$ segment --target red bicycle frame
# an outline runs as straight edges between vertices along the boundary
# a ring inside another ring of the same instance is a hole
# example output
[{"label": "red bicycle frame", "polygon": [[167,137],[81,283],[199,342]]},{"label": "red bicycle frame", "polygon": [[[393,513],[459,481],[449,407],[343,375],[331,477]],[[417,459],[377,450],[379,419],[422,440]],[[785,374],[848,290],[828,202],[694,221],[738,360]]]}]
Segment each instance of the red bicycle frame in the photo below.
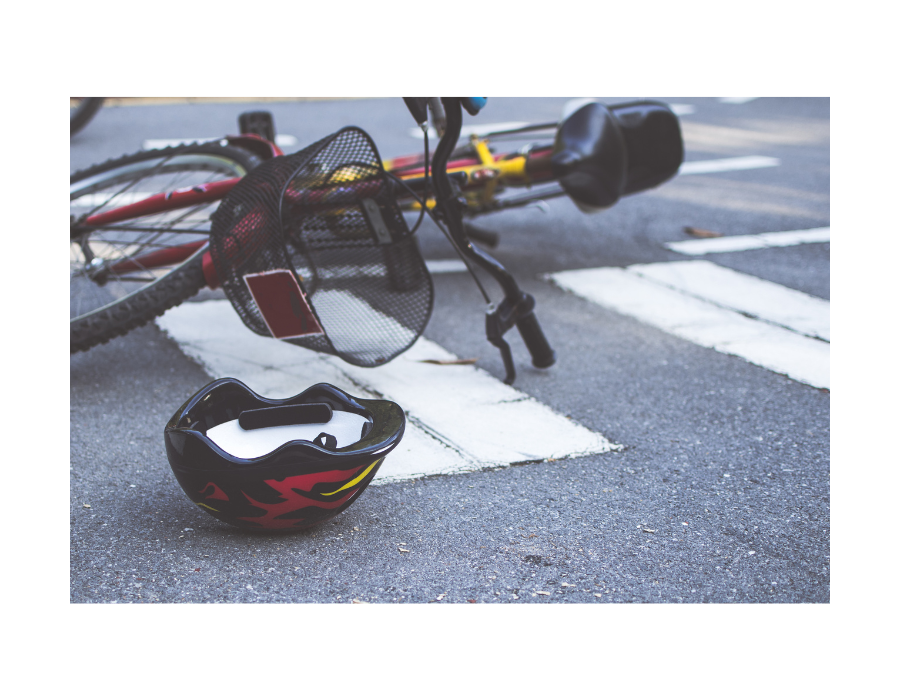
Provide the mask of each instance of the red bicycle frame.
[{"label": "red bicycle frame", "polygon": [[[143,200],[88,216],[78,224],[80,229],[107,226],[146,216],[163,213],[222,200],[242,178],[231,178],[211,183],[183,188],[153,195]],[[327,185],[321,188],[299,191],[285,190],[286,200],[307,210],[330,209],[367,194],[366,189],[381,187],[381,181],[372,179],[342,184]],[[180,264],[208,244],[201,240],[158,250],[124,260],[110,266],[110,272],[120,274]],[[529,180],[536,183],[553,180],[548,164],[552,148],[537,149],[525,157]],[[284,154],[276,145],[254,134],[248,134],[237,137],[227,137],[229,144],[251,150],[265,159]],[[401,178],[412,182],[424,179],[424,163],[420,157],[413,156],[393,159],[390,163],[391,170]],[[207,285],[214,290],[219,283],[209,251],[205,251],[203,259],[203,270]],[[475,158],[462,158],[448,163],[448,171],[462,171],[483,164]],[[522,156],[516,153],[497,155],[496,162]],[[471,186],[477,186],[479,178],[473,176]],[[248,233],[252,232],[252,226],[248,226]]]}]

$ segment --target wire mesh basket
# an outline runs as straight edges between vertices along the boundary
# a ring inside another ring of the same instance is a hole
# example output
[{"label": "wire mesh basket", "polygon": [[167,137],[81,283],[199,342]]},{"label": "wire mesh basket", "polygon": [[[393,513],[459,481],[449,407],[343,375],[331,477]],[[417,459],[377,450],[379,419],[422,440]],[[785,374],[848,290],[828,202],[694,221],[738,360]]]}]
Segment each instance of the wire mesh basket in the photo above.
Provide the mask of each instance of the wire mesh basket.
[{"label": "wire mesh basket", "polygon": [[228,194],[211,220],[210,252],[224,291],[245,324],[254,332],[339,357],[351,364],[367,367],[382,365],[410,347],[423,331],[432,313],[433,284],[415,240],[396,202],[395,184],[386,174],[372,138],[358,127],[347,127],[294,154],[271,159],[250,172]]}]

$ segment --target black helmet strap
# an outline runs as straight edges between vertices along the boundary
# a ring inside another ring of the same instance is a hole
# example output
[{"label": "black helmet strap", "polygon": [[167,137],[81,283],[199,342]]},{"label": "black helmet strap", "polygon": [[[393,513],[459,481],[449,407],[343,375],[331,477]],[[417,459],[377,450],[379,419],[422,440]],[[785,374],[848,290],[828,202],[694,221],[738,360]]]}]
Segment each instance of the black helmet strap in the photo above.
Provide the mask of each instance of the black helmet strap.
[{"label": "black helmet strap", "polygon": [[290,425],[322,423],[327,423],[332,419],[333,413],[332,407],[325,403],[311,403],[307,404],[285,405],[243,411],[239,416],[238,421],[241,428],[247,430]]}]

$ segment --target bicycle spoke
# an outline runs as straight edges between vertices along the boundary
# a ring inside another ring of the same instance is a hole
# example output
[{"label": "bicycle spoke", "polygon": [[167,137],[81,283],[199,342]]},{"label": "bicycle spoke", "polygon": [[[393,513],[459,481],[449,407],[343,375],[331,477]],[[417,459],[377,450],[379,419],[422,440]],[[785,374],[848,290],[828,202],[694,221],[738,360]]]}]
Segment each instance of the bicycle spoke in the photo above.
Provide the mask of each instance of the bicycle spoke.
[{"label": "bicycle spoke", "polygon": [[183,241],[168,243],[154,243],[149,241],[108,238],[105,237],[101,239],[95,239],[95,243],[98,242],[107,244],[113,246],[139,246],[142,248],[151,248],[158,249],[172,247],[175,245],[184,245]]},{"label": "bicycle spoke", "polygon": [[158,164],[147,173],[143,175],[139,178],[135,178],[124,187],[107,200],[107,202],[96,207],[82,218],[86,218],[96,213],[102,209],[114,198],[123,194],[133,187],[139,182],[155,175],[156,175],[165,164],[170,161],[173,156],[169,156],[161,160],[159,164]]},{"label": "bicycle spoke", "polygon": [[[219,205],[216,201],[195,203],[187,206],[170,203],[178,208],[95,227],[72,228],[70,239],[70,313],[71,347],[73,351],[84,350],[127,331],[195,293],[204,284],[200,268],[201,258],[194,254],[208,241],[211,215]],[[70,183],[70,211],[73,222],[147,200],[161,194],[241,177],[255,166],[257,159],[246,151],[219,144],[208,144],[137,153],[93,167],[72,176]]]}]

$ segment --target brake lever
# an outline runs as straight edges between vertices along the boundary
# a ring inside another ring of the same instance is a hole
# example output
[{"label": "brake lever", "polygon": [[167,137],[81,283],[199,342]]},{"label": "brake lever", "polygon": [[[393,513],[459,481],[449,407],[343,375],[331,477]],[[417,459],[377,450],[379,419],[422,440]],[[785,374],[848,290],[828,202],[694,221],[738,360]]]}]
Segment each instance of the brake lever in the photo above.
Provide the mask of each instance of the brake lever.
[{"label": "brake lever", "polygon": [[496,310],[486,315],[486,332],[488,341],[499,349],[506,373],[506,377],[503,380],[505,384],[510,385],[515,381],[516,375],[516,371],[511,349],[508,343],[503,337],[503,332],[498,322],[498,317]]},{"label": "brake lever", "polygon": [[546,368],[555,363],[556,356],[546,339],[534,313],[535,301],[532,295],[520,291],[518,299],[506,295],[498,306],[490,308],[486,316],[486,333],[488,341],[500,350],[506,372],[505,383],[512,384],[516,377],[516,372],[510,347],[502,336],[515,325],[532,357],[532,364],[539,368]]},{"label": "brake lever", "polygon": [[505,296],[499,305],[490,307],[486,315],[486,335],[489,342],[500,350],[506,373],[504,383],[512,385],[516,377],[516,371],[510,346],[502,336],[515,324],[515,308]]}]

